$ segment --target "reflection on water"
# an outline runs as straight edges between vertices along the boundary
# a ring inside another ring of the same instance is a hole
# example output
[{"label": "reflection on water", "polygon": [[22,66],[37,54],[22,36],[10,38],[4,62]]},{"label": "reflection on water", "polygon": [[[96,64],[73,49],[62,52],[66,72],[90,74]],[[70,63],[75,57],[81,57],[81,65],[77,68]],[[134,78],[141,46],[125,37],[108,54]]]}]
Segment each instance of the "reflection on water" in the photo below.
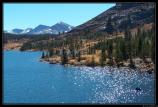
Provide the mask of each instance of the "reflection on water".
[{"label": "reflection on water", "polygon": [[[151,75],[147,73],[141,73],[130,69],[124,68],[116,68],[106,67],[102,68],[98,67],[93,68],[89,67],[75,67],[80,70],[78,71],[72,71],[74,72],[76,76],[74,77],[76,81],[75,82],[76,85],[80,86],[86,85],[86,80],[90,80],[91,83],[92,81],[91,85],[93,85],[92,92],[93,90],[94,97],[89,99],[93,102],[92,103],[136,103],[150,103],[150,101],[153,102],[154,98],[154,93],[153,89],[154,85],[154,75]],[[138,87],[142,90],[140,91],[136,91],[136,87]]]},{"label": "reflection on water", "polygon": [[[134,104],[147,103],[154,103],[154,83],[155,79],[154,74],[143,73],[125,68],[113,68],[108,66],[103,68],[99,67],[95,67],[93,68],[84,66],[80,67],[65,67],[59,64],[50,64],[37,61],[41,57],[41,52],[26,52],[12,51],[8,51],[4,53],[4,102],[7,103],[96,103],[115,104],[130,103]],[[140,91],[136,91],[136,88],[140,88]]]}]

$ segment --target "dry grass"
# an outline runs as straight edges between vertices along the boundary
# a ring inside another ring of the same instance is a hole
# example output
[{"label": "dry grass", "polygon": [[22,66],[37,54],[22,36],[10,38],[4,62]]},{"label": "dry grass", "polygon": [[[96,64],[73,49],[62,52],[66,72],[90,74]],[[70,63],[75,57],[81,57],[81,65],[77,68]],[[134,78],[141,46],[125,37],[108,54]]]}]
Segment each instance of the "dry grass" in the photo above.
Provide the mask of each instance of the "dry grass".
[{"label": "dry grass", "polygon": [[22,43],[17,43],[19,42],[13,43],[14,42],[10,42],[6,44],[4,44],[4,50],[13,49],[20,49],[20,48],[22,45]]},{"label": "dry grass", "polygon": [[81,56],[81,60],[86,60],[87,63],[91,63],[92,61],[92,57],[94,56],[94,60],[96,64],[99,64],[100,60],[100,56],[95,54],[95,55],[83,55]]}]

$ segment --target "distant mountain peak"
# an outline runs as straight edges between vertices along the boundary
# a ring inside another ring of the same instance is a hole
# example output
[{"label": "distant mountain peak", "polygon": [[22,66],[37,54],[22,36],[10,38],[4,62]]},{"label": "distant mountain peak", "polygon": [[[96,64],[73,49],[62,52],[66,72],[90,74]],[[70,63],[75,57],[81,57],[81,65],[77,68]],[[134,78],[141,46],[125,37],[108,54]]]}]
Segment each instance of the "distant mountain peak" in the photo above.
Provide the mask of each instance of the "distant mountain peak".
[{"label": "distant mountain peak", "polygon": [[15,34],[18,34],[22,32],[23,30],[24,29],[20,29],[16,28],[11,31],[12,32]]},{"label": "distant mountain peak", "polygon": [[[69,26],[74,27],[64,22],[61,21],[55,24],[56,25],[60,25]],[[53,26],[54,26],[54,25],[53,24]]]},{"label": "distant mountain peak", "polygon": [[71,30],[72,30],[73,26],[70,25],[65,23],[65,22],[60,21],[60,22],[57,23],[52,26],[51,27],[46,25],[40,24],[34,28],[32,29],[33,28],[19,29],[18,28],[11,30],[13,31],[4,31],[6,32],[14,34],[58,34],[60,32],[67,32]]},{"label": "distant mountain peak", "polygon": [[55,30],[59,32],[67,32],[73,29],[74,27],[64,22],[61,21],[52,26],[51,27],[52,30]]},{"label": "distant mountain peak", "polygon": [[45,25],[40,24],[35,28],[40,27],[45,28],[46,27],[50,27]]},{"label": "distant mountain peak", "polygon": [[67,23],[61,21],[56,24],[65,24]]}]

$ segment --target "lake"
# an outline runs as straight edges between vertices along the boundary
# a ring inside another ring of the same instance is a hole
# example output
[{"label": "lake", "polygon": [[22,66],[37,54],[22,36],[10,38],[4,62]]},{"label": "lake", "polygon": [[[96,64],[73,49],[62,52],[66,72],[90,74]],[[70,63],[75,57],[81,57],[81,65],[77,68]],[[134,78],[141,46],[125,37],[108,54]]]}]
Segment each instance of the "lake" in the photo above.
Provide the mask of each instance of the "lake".
[{"label": "lake", "polygon": [[[38,62],[43,52],[31,52],[9,51],[4,51],[3,56],[4,57],[3,64],[3,103],[8,104],[17,104],[15,103],[22,104],[28,103],[35,104],[42,104],[65,103],[84,103],[93,104],[91,103],[100,104],[155,104],[155,75],[146,73],[146,72],[142,73],[132,70],[126,68],[122,68],[102,67],[104,68],[98,67],[93,68],[84,66],[83,67],[63,66],[59,64],[51,64],[42,62]],[[139,92],[135,90],[137,87],[141,89]]]}]

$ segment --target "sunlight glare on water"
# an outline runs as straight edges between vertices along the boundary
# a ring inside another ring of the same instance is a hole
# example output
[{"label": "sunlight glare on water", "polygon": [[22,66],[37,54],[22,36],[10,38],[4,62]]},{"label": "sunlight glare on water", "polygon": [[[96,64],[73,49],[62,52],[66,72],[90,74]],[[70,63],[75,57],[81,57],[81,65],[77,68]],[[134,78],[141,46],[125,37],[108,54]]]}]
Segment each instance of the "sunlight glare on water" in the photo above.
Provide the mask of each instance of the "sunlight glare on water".
[{"label": "sunlight glare on water", "polygon": [[[155,78],[154,73],[150,74],[129,69],[124,67],[120,68],[105,66],[107,67],[89,67],[83,66],[77,67],[69,66],[65,66],[58,64],[51,64],[38,61],[41,55],[41,52],[27,52],[11,51],[7,51],[4,55],[4,102],[9,103],[84,103],[117,104],[125,104],[129,103],[134,104],[142,104],[147,103],[153,104],[155,100],[154,88],[154,84]],[[142,91],[136,91],[136,88],[140,88]]]},{"label": "sunlight glare on water", "polygon": [[[112,68],[107,66],[107,67],[102,68],[100,67],[93,67],[95,68],[87,67],[75,67],[80,69],[78,70],[80,71],[74,71],[76,76],[73,78],[77,81],[75,81],[75,85],[86,85],[86,82],[84,82],[88,79],[93,83],[91,84],[95,86],[92,89],[94,96],[94,98],[88,99],[92,102],[90,103],[117,103],[115,104],[122,103],[140,103],[142,102],[140,98],[139,100],[139,97],[144,96],[148,96],[153,95],[153,92],[152,85],[148,83],[154,81],[154,75],[152,75],[145,73],[140,73],[139,71],[135,71],[131,69],[125,68]],[[142,91],[138,92],[134,89],[137,87],[143,88],[142,89]],[[147,89],[143,89],[145,85],[149,88]]]}]

